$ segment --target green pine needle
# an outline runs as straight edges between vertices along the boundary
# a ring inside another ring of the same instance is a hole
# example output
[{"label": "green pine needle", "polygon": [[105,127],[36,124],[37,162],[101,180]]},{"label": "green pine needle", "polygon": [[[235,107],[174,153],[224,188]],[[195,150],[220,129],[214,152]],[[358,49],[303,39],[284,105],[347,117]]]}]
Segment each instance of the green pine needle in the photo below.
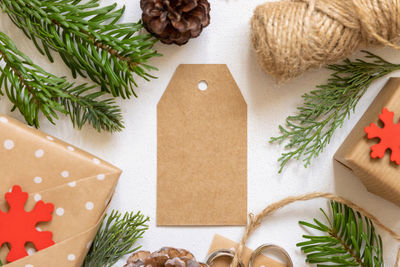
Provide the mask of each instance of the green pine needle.
[{"label": "green pine needle", "polygon": [[393,64],[374,54],[367,51],[363,51],[366,55],[369,61],[365,61],[360,59],[353,61],[346,59],[343,64],[336,64],[327,66],[333,71],[327,84],[317,86],[317,89],[303,95],[303,105],[298,108],[298,115],[289,116],[286,120],[286,127],[280,125],[281,136],[271,138],[270,143],[275,142],[282,143],[288,139],[288,144],[284,147],[291,151],[283,153],[279,159],[281,172],[288,162],[292,159],[303,160],[306,168],[310,164],[312,159],[318,157],[329,143],[336,129],[342,126],[346,118],[349,118],[351,114],[355,110],[356,106],[372,82],[396,70],[400,70],[400,64]]},{"label": "green pine needle", "polygon": [[124,13],[125,8],[117,9],[115,4],[99,8],[99,0],[84,1],[80,0],[0,0],[1,8],[35,45],[40,53],[47,55],[51,62],[53,60],[50,50],[58,52],[65,63],[71,70],[74,77],[78,75],[88,77],[101,86],[102,91],[108,92],[115,96],[120,96],[128,99],[132,94],[136,96],[134,90],[137,85],[132,73],[147,80],[154,77],[148,72],[157,69],[147,64],[149,58],[160,55],[151,48],[157,40],[149,34],[140,34],[139,32],[143,27],[142,22],[118,24],[119,20]]},{"label": "green pine needle", "polygon": [[329,218],[325,212],[321,209],[329,224],[324,224],[314,218],[314,223],[309,223],[302,221],[298,222],[303,226],[318,230],[326,234],[322,236],[303,235],[308,240],[297,244],[307,256],[306,261],[311,264],[317,264],[318,267],[333,266],[350,266],[373,267],[384,267],[383,254],[383,244],[380,236],[376,234],[374,226],[371,220],[363,216],[346,205],[331,201],[332,218]]},{"label": "green pine needle", "polygon": [[76,86],[74,84],[67,82],[65,78],[52,75],[33,63],[28,57],[19,50],[8,36],[0,31],[0,62],[2,63],[0,67],[0,96],[5,94],[14,106],[12,110],[18,109],[29,125],[39,127],[39,115],[42,114],[52,123],[58,118],[58,113],[62,113],[70,116],[74,126],[80,128],[86,123],[90,124],[98,130],[119,131],[123,128],[121,112],[120,108],[110,99],[103,100],[99,99],[104,93],[100,92],[93,92],[93,86],[82,85]]},{"label": "green pine needle", "polygon": [[113,211],[108,217],[104,219],[82,266],[85,267],[108,267],[113,265],[121,258],[126,255],[138,250],[140,247],[133,247],[137,240],[141,238],[148,227],[146,223],[150,220],[139,212],[135,214],[133,213],[126,213],[122,216],[121,212]]}]

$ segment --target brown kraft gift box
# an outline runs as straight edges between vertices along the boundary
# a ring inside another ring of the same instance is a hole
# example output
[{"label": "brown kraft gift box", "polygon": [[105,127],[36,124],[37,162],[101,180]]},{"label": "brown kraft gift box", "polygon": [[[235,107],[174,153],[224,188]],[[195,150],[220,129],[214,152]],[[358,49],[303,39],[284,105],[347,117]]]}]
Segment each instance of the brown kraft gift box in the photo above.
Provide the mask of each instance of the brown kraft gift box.
[{"label": "brown kraft gift box", "polygon": [[399,122],[400,112],[400,78],[391,78],[384,87],[359,121],[334,156],[335,160],[347,167],[358,177],[370,192],[380,196],[400,206],[400,166],[390,161],[390,155],[391,151],[387,150],[383,158],[372,159],[370,155],[372,146],[380,141],[376,138],[368,140],[364,128],[374,123],[382,127],[379,117],[384,107],[395,113],[394,120],[395,125]]}]

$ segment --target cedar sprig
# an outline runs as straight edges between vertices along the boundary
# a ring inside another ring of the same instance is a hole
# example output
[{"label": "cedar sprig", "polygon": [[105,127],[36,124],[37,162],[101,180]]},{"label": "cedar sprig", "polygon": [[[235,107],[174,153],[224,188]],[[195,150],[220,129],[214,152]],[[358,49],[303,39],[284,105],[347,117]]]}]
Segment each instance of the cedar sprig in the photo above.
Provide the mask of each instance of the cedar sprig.
[{"label": "cedar sprig", "polygon": [[139,247],[134,247],[137,240],[143,237],[144,232],[148,229],[148,225],[146,224],[150,219],[139,212],[138,213],[128,212],[123,215],[118,211],[113,210],[109,216],[104,219],[97,233],[90,249],[86,257],[82,266],[85,267],[99,267],[97,266],[108,267],[114,265],[117,261],[125,255],[132,253],[141,248]]},{"label": "cedar sprig", "polygon": [[99,99],[104,93],[100,92],[93,92],[93,86],[81,85],[76,86],[68,82],[65,78],[56,76],[47,72],[35,64],[24,54],[19,50],[8,36],[0,31],[0,60],[2,64],[0,66],[0,95],[6,95],[13,105],[13,112],[16,108],[22,114],[29,125],[39,127],[39,117],[42,113],[52,124],[58,117],[58,113],[69,115],[74,125],[79,128],[88,123],[98,130],[119,131],[123,128],[121,112],[120,108],[110,99],[103,100]]},{"label": "cedar sprig", "polygon": [[350,266],[373,267],[384,267],[383,252],[383,246],[381,237],[375,232],[375,228],[371,220],[343,204],[331,201],[332,216],[330,218],[322,208],[321,210],[329,224],[325,224],[316,219],[311,223],[300,221],[300,225],[321,231],[325,234],[321,236],[307,235],[303,236],[307,241],[296,244],[307,255],[306,262],[313,264],[317,264],[318,267],[333,266]]},{"label": "cedar sprig", "polygon": [[286,126],[278,126],[281,132],[280,136],[271,138],[269,142],[277,142],[281,144],[286,141],[288,141],[285,147],[291,151],[284,152],[279,159],[281,172],[288,162],[292,159],[303,160],[306,168],[310,164],[312,159],[316,158],[330,142],[333,135],[337,129],[341,127],[346,119],[350,118],[351,113],[355,111],[356,106],[371,84],[376,80],[396,70],[400,70],[400,64],[394,64],[389,62],[378,56],[367,51],[363,51],[368,61],[360,59],[353,60],[347,59],[341,64],[328,65],[328,69],[333,71],[329,79],[327,84],[317,86],[317,89],[303,95],[303,105],[298,108],[298,115],[289,116],[286,120]]},{"label": "cedar sprig", "polygon": [[151,48],[157,40],[150,35],[138,33],[143,27],[141,23],[117,23],[124,13],[125,7],[116,10],[116,4],[103,7],[99,7],[99,0],[84,1],[80,0],[0,0],[2,9],[36,46],[40,53],[46,54],[51,61],[53,60],[50,50],[58,52],[65,63],[71,70],[73,77],[80,75],[84,77],[88,76],[92,80],[101,86],[102,91],[108,92],[115,96],[120,96],[128,99],[132,94],[136,96],[133,88],[137,85],[133,73],[147,80],[154,77],[148,73],[155,68],[147,64],[149,58],[160,55]]}]

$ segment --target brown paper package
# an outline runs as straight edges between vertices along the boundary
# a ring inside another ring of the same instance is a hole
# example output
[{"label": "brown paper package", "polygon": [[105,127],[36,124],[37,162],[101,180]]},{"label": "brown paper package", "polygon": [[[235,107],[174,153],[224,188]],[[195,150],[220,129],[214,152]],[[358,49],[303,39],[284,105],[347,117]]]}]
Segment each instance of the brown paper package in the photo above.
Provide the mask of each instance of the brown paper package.
[{"label": "brown paper package", "polygon": [[[227,66],[217,65],[179,65],[172,79],[157,106],[157,225],[245,225],[247,221],[247,105]],[[208,83],[208,88],[204,91],[198,90],[198,83],[203,80]]]},{"label": "brown paper package", "polygon": [[[31,266],[38,267],[48,266],[67,267],[75,266],[80,267],[102,220],[115,189],[121,170],[98,158],[75,147],[37,130],[31,128],[15,120],[0,114],[0,209],[6,212],[9,208],[3,196],[12,186],[17,185],[21,186],[23,191],[29,193],[29,198],[25,206],[25,211],[30,211],[38,200],[54,203],[53,221],[36,225],[44,231],[52,231],[55,245],[16,261],[5,265],[9,267]],[[0,250],[0,260],[4,263],[9,249],[4,245]]]},{"label": "brown paper package", "polygon": [[[237,243],[219,235],[215,235],[209,250],[209,254],[220,249],[227,249],[234,250],[238,247]],[[255,258],[253,266],[256,267],[284,267],[287,266],[261,254]],[[215,260],[211,267],[229,267],[232,259],[226,257],[222,257]],[[253,251],[246,247],[243,252],[243,256],[242,258],[244,266],[248,266],[249,261]]]},{"label": "brown paper package", "polygon": [[387,151],[383,159],[372,159],[370,156],[370,147],[379,142],[379,139],[368,140],[363,129],[373,123],[380,125],[378,117],[384,107],[395,113],[394,120],[396,124],[399,120],[400,114],[400,78],[391,78],[381,91],[349,135],[336,153],[334,158],[352,171],[355,175],[361,179],[367,190],[384,198],[400,206],[400,166],[390,161],[390,151]]}]

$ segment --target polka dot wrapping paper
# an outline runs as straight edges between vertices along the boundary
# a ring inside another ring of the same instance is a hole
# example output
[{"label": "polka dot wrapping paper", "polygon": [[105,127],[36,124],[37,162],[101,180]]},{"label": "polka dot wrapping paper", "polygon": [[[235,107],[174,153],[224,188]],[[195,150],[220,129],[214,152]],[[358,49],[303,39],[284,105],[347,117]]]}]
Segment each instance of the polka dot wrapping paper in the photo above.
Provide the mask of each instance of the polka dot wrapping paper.
[{"label": "polka dot wrapping paper", "polygon": [[[54,204],[53,219],[49,222],[39,223],[36,228],[40,231],[52,231],[55,245],[37,252],[32,244],[27,244],[28,256],[14,262],[6,264],[7,267],[77,266],[81,265],[101,222],[113,194],[120,175],[121,170],[94,156],[75,147],[8,117],[0,114],[0,209],[5,212],[9,209],[3,195],[15,185],[21,186],[24,192],[29,192],[29,197],[25,207],[25,211],[31,211],[37,201],[50,202]],[[0,250],[0,260],[5,263],[5,259],[9,251],[7,246],[2,246]]]}]

